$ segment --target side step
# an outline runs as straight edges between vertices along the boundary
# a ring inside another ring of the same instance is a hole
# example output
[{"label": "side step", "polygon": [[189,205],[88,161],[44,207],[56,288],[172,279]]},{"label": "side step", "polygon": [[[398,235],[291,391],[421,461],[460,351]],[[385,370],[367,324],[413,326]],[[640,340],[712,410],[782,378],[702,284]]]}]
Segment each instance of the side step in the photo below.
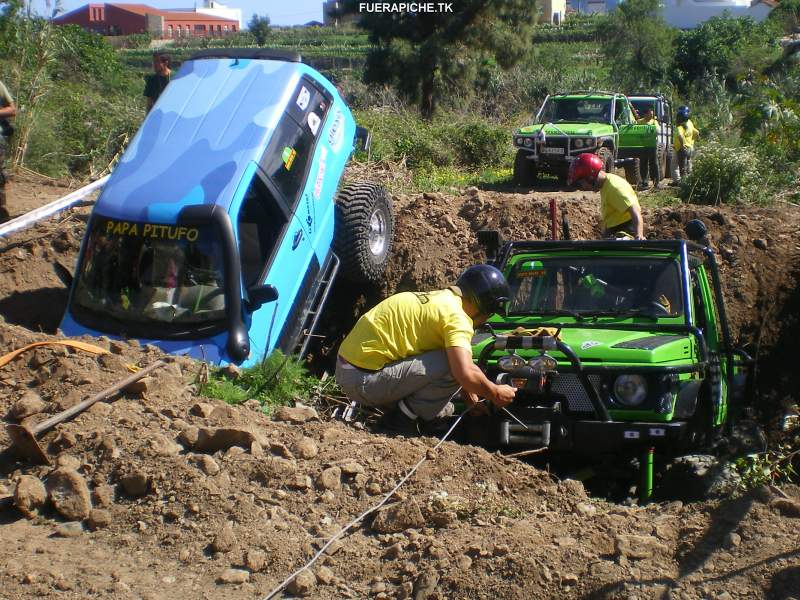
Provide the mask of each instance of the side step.
[{"label": "side step", "polygon": [[315,294],[308,311],[305,315],[299,339],[293,351],[300,357],[304,356],[317,326],[340,265],[340,260],[332,251],[325,262],[322,269]]}]

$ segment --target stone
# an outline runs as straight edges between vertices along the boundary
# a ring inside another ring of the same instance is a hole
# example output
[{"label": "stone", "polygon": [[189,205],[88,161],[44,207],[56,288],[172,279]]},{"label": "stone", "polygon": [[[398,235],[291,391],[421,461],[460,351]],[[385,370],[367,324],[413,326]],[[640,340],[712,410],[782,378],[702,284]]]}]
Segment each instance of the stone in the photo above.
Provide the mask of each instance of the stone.
[{"label": "stone", "polygon": [[427,569],[420,574],[416,579],[414,583],[412,592],[414,600],[428,600],[436,591],[439,580],[439,575],[433,569]]},{"label": "stone", "polygon": [[669,550],[665,545],[660,542],[654,536],[646,536],[622,534],[616,536],[615,541],[615,551],[617,556],[632,559],[642,559],[651,558],[659,553],[668,554]]},{"label": "stone", "polygon": [[109,343],[109,350],[114,354],[120,355],[124,353],[128,346],[126,342],[124,342],[117,340],[111,340]]},{"label": "stone", "polygon": [[371,482],[367,484],[365,489],[368,494],[373,495],[377,495],[382,493],[382,488],[380,484],[376,482]]},{"label": "stone", "polygon": [[382,533],[399,533],[408,529],[417,529],[422,528],[426,523],[419,506],[415,500],[412,498],[408,500],[387,506],[379,511],[372,523],[372,529],[377,532]]},{"label": "stone", "polygon": [[317,582],[316,577],[313,572],[308,569],[304,569],[291,581],[287,587],[288,591],[293,595],[302,597],[309,596],[315,589]]},{"label": "stone", "polygon": [[135,470],[121,477],[121,483],[124,490],[127,494],[133,497],[140,497],[145,495],[148,493],[150,485],[150,479],[147,474],[139,470]]},{"label": "stone", "polygon": [[365,470],[363,466],[357,462],[352,460],[344,460],[332,464],[332,466],[336,466],[340,468],[343,475],[350,476],[354,476],[358,474],[364,474]]},{"label": "stone", "polygon": [[511,551],[509,546],[504,544],[496,544],[493,549],[493,556],[497,557],[509,555]]},{"label": "stone", "polygon": [[255,549],[249,549],[245,555],[245,566],[252,572],[259,572],[266,568],[267,561],[267,556],[265,552]]},{"label": "stone", "polygon": [[215,459],[208,455],[203,454],[196,457],[196,462],[199,469],[204,473],[209,476],[213,476],[218,474],[220,472],[220,468],[218,464]]},{"label": "stone", "polygon": [[46,404],[37,393],[30,391],[26,391],[21,398],[16,401],[8,411],[8,418],[20,421],[25,418],[42,412],[46,409]]},{"label": "stone", "polygon": [[577,575],[573,573],[566,573],[562,574],[560,578],[562,586],[570,587],[577,585],[579,579]]},{"label": "stone", "polygon": [[220,373],[225,377],[229,379],[236,380],[241,377],[241,371],[236,365],[229,364],[224,367],[220,369]]},{"label": "stone", "polygon": [[264,452],[263,448],[259,442],[253,441],[250,447],[250,453],[252,456],[260,458],[264,456]]},{"label": "stone", "polygon": [[72,432],[66,431],[61,431],[56,436],[49,446],[54,453],[59,453],[73,447],[77,444],[77,438]]},{"label": "stone", "polygon": [[221,427],[219,428],[199,428],[196,442],[191,446],[195,451],[212,453],[222,450],[226,450],[234,446],[248,450],[254,441],[258,442],[264,447],[267,442],[263,437],[255,432],[245,428],[233,427]]},{"label": "stone", "polygon": [[737,547],[741,544],[741,536],[734,532],[729,532],[725,537],[723,544],[725,548],[729,549]]},{"label": "stone", "polygon": [[315,571],[316,578],[318,582],[323,585],[329,585],[335,581],[336,577],[331,569],[323,565],[323,566],[318,567]]},{"label": "stone", "polygon": [[297,490],[306,490],[312,488],[312,480],[308,475],[300,473],[295,473],[292,477],[287,483],[287,485],[290,489]]},{"label": "stone", "polygon": [[436,527],[445,528],[453,527],[458,521],[458,514],[454,511],[441,511],[443,512],[438,512],[431,515],[431,520]]},{"label": "stone", "polygon": [[313,408],[298,403],[295,407],[289,407],[283,406],[278,408],[273,414],[273,420],[289,422],[296,424],[301,424],[314,419],[319,419],[317,411]]},{"label": "stone", "polygon": [[466,555],[460,555],[456,560],[456,564],[457,568],[461,571],[468,571],[471,567],[473,562],[472,558]]},{"label": "stone", "polygon": [[70,538],[78,537],[84,532],[81,522],[77,521],[71,521],[69,522],[61,523],[56,526],[53,535],[57,537]]},{"label": "stone", "polygon": [[228,568],[219,575],[217,579],[217,583],[224,584],[242,584],[248,582],[250,577],[249,571],[241,569]]},{"label": "stone", "polygon": [[319,452],[319,448],[314,440],[304,436],[297,440],[293,446],[294,454],[300,458],[305,459],[311,459],[317,456]]},{"label": "stone", "polygon": [[403,550],[403,546],[400,542],[396,542],[398,543],[393,544],[387,548],[383,555],[383,558],[393,560],[398,559],[402,554]]},{"label": "stone", "polygon": [[787,498],[776,498],[769,503],[770,507],[779,511],[783,515],[787,517],[800,518],[800,502]]},{"label": "stone", "polygon": [[287,459],[292,459],[295,457],[286,445],[280,442],[271,442],[269,446],[272,453]]},{"label": "stone", "polygon": [[215,552],[225,553],[229,552],[235,548],[237,544],[237,539],[234,533],[231,521],[227,522],[217,533],[214,540],[211,545],[212,550]]},{"label": "stone", "polygon": [[56,468],[47,478],[46,487],[49,500],[56,510],[64,517],[72,521],[81,521],[87,517],[91,509],[91,501],[89,488],[84,478],[75,470],[64,468]]},{"label": "stone", "polygon": [[76,471],[80,469],[81,465],[81,461],[76,457],[71,455],[65,454],[60,454],[56,460],[56,466],[71,469]]},{"label": "stone", "polygon": [[95,488],[92,493],[92,501],[93,505],[102,508],[107,508],[113,505],[115,495],[113,486],[107,485],[100,485]]},{"label": "stone", "polygon": [[757,238],[753,240],[753,245],[757,248],[762,250],[766,250],[768,247],[768,241],[765,239],[761,238]]},{"label": "stone", "polygon": [[153,434],[148,441],[149,444],[154,453],[158,456],[177,456],[183,449],[183,447],[171,439],[162,434]]},{"label": "stone", "polygon": [[214,409],[214,405],[209,403],[196,403],[189,409],[189,414],[203,418],[207,418],[210,417]]},{"label": "stone", "polygon": [[36,477],[29,475],[22,475],[17,481],[13,497],[14,504],[19,511],[27,518],[32,518],[36,516],[38,510],[43,507],[47,499],[47,492],[44,483]]},{"label": "stone", "polygon": [[193,448],[197,444],[199,437],[199,428],[193,426],[189,426],[183,429],[182,429],[180,435],[179,433],[178,441],[186,447]]},{"label": "stone", "polygon": [[154,378],[148,376],[133,382],[124,388],[123,391],[127,394],[137,396],[143,396],[147,394],[153,386],[155,382]]},{"label": "stone", "polygon": [[87,519],[87,524],[91,530],[95,530],[107,527],[112,523],[112,513],[108,510],[95,508],[91,510]]},{"label": "stone", "polygon": [[329,467],[324,469],[317,478],[316,483],[317,487],[322,490],[337,490],[341,489],[341,469],[338,467]]},{"label": "stone", "polygon": [[233,421],[237,413],[236,409],[230,405],[224,404],[226,405],[216,406],[210,414],[209,419],[215,420],[221,422],[228,422]]}]

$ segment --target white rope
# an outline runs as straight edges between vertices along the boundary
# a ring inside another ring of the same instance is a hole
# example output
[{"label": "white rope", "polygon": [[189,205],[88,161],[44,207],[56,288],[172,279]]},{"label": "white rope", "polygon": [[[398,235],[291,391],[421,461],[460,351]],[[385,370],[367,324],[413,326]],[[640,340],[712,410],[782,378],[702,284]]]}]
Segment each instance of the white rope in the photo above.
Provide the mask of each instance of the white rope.
[{"label": "white rope", "polygon": [[6,222],[0,226],[0,237],[5,236],[15,231],[26,228],[34,223],[50,216],[75,204],[97,189],[105,184],[110,175],[107,175],[63,197]]},{"label": "white rope", "polygon": [[[269,600],[273,598],[290,584],[300,573],[313,565],[331,545],[335,541],[341,537],[351,528],[368,516],[382,507],[417,470],[428,458],[428,451],[396,485],[375,505],[362,513],[347,524],[328,540],[308,562],[290,575],[267,595],[263,600]],[[431,450],[436,451],[458,425],[464,416],[472,408],[471,406],[463,411],[445,434]],[[450,398],[454,397],[461,391],[460,387]]]}]

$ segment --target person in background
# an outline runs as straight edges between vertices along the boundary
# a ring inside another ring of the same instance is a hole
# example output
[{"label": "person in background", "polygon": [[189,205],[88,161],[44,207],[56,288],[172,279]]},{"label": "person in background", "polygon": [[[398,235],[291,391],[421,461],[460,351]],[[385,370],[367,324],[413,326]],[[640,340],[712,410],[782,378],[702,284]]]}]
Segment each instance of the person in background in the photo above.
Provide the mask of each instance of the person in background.
[{"label": "person in background", "polygon": [[513,402],[516,391],[512,386],[495,384],[473,363],[471,341],[475,326],[483,324],[494,313],[504,313],[511,292],[502,273],[492,265],[469,266],[459,277],[454,287],[430,292],[402,292],[389,297],[363,315],[341,344],[336,365],[336,381],[350,400],[385,411],[379,427],[388,433],[407,436],[436,434],[437,425],[454,410],[450,400],[461,390],[465,403],[478,409],[479,395],[500,408]]},{"label": "person in background", "polygon": [[145,77],[145,86],[143,95],[146,97],[147,105],[147,112],[150,111],[161,94],[170,82],[171,74],[171,61],[170,56],[161,52],[156,52],[153,56],[153,67],[154,73]]},{"label": "person in background", "polygon": [[676,164],[673,170],[672,178],[675,185],[682,179],[691,173],[692,167],[692,157],[694,153],[694,146],[696,138],[699,137],[699,132],[690,119],[690,110],[688,106],[680,106],[677,111],[676,116],[676,121],[677,125],[674,138],[674,148],[676,152]]},{"label": "person in background", "polygon": [[[660,185],[660,176],[658,170],[658,156],[654,148],[646,151],[643,164],[641,166],[641,170],[642,180],[639,186],[640,191],[648,189],[648,180],[652,180],[654,188],[658,189]],[[636,119],[636,124],[643,125],[653,125],[658,127],[659,123],[655,116],[652,108],[648,107],[642,116]]]},{"label": "person in background", "polygon": [[15,117],[17,112],[14,100],[10,93],[1,80],[0,83],[0,223],[10,220],[10,214],[7,207],[6,189],[5,189],[7,178],[5,167],[6,156],[10,146],[10,138],[13,133],[13,127],[9,120]]},{"label": "person in background", "polygon": [[603,237],[612,237],[618,234],[626,234],[638,239],[644,239],[643,228],[643,221],[637,195],[633,188],[624,178],[604,171],[602,159],[594,154],[582,153],[570,165],[567,182],[569,186],[574,186],[587,191],[599,191],[601,200],[601,214]]}]

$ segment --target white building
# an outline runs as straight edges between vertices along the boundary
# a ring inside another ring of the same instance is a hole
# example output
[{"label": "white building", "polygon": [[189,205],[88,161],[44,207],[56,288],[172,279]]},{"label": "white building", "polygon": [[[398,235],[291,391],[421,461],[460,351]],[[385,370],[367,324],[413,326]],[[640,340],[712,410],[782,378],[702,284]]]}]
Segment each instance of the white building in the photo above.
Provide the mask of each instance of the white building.
[{"label": "white building", "polygon": [[555,25],[559,25],[563,22],[565,17],[567,4],[566,0],[543,0],[540,5],[541,7],[540,23],[549,23]]},{"label": "white building", "polygon": [[241,30],[243,25],[242,20],[242,10],[238,8],[231,8],[221,3],[214,0],[205,0],[200,7],[196,3],[194,9],[180,8],[168,9],[174,11],[182,11],[200,13],[237,21],[239,25],[238,29]]},{"label": "white building", "polygon": [[[733,17],[750,17],[757,21],[763,21],[777,4],[776,0],[662,0],[662,15],[667,24],[680,29],[693,29],[703,22],[715,16],[722,16],[726,11]],[[598,0],[575,0],[576,8],[584,12],[594,12],[591,8],[592,3]],[[609,12],[614,11],[620,0],[603,0],[605,10]]]}]

